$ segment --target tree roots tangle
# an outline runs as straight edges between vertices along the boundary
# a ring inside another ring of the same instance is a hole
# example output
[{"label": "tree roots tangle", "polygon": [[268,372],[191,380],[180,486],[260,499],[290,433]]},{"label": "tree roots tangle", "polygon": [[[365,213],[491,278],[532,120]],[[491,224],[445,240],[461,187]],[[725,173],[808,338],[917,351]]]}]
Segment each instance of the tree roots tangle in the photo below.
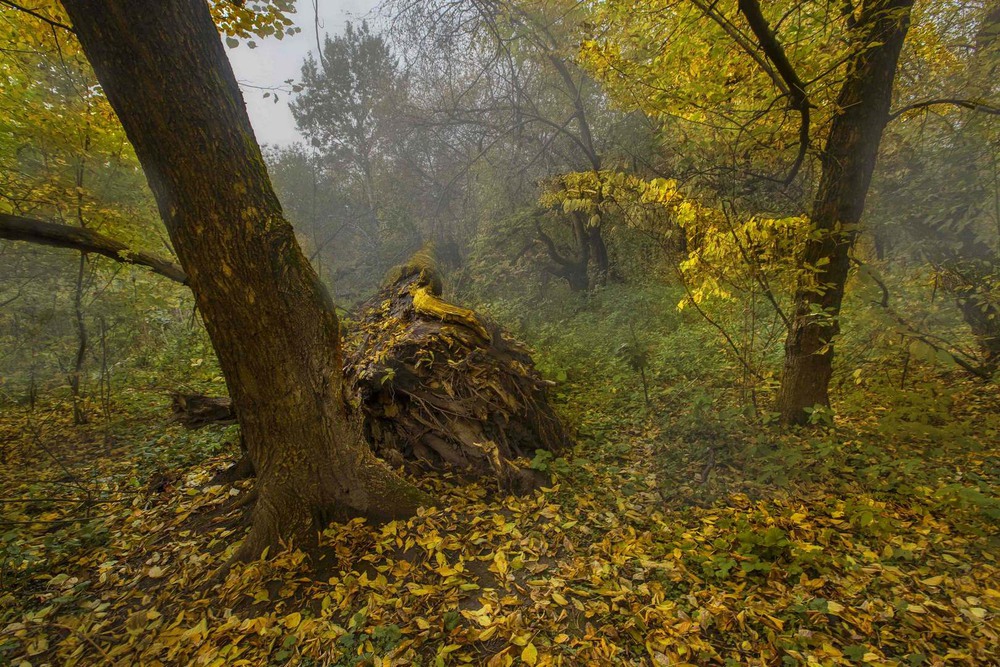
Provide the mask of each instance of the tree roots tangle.
[{"label": "tree roots tangle", "polygon": [[537,487],[545,477],[523,465],[538,450],[557,452],[572,444],[569,436],[550,406],[547,393],[551,383],[542,379],[525,347],[474,312],[441,299],[441,283],[431,258],[419,252],[409,263],[396,269],[379,292],[363,304],[348,336],[345,375],[362,414],[366,435],[377,455],[396,465],[454,471],[468,478],[493,478],[504,491],[524,492]]}]

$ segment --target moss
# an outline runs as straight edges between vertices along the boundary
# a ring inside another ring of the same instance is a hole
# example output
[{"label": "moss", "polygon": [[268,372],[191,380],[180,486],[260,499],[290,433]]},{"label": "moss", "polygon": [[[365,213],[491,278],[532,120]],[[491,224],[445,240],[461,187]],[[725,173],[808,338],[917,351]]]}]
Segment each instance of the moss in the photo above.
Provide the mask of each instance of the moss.
[{"label": "moss", "polygon": [[382,285],[389,285],[397,283],[413,276],[420,276],[416,284],[420,287],[428,286],[433,295],[440,296],[443,290],[443,284],[436,262],[434,245],[428,242],[421,249],[414,253],[406,263],[393,267],[387,274]]},{"label": "moss", "polygon": [[471,329],[480,335],[484,340],[489,341],[491,337],[472,310],[453,305],[437,297],[429,284],[411,289],[414,309],[420,314],[449,322],[461,324]]}]

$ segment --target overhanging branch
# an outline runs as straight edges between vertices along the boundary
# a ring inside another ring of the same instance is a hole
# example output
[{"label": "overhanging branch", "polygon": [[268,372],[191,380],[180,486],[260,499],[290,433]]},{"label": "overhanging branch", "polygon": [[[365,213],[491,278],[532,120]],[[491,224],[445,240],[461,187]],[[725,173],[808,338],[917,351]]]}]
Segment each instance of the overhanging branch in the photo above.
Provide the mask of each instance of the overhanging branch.
[{"label": "overhanging branch", "polygon": [[132,250],[124,243],[88,229],[47,222],[10,214],[0,213],[0,239],[28,242],[43,245],[73,249],[82,252],[99,254],[120,262],[143,266],[169,279],[182,284],[187,284],[187,276],[180,266],[168,260],[146,252]]},{"label": "overhanging branch", "polygon": [[23,6],[9,0],[0,0],[0,4],[11,8],[29,15],[54,27],[63,29],[71,33],[75,32],[72,27],[58,21],[47,17],[42,14]]},{"label": "overhanging branch", "polygon": [[889,114],[889,121],[894,120],[908,112],[915,110],[922,109],[938,105],[945,105],[956,106],[977,112],[993,115],[1000,115],[1000,107],[993,106],[979,101],[953,98],[937,98],[911,104],[905,106]]}]

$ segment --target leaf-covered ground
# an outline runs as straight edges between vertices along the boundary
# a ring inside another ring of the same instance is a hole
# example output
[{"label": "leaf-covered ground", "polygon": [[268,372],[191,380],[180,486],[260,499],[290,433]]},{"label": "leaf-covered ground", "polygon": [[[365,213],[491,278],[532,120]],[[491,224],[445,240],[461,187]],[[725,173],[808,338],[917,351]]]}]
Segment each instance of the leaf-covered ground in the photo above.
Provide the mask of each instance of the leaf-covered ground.
[{"label": "leaf-covered ground", "polygon": [[[552,486],[527,497],[498,497],[489,490],[432,477],[420,482],[441,501],[409,521],[374,527],[360,521],[328,528],[317,551],[288,550],[266,561],[233,568],[222,583],[211,578],[247,526],[241,501],[251,486],[205,487],[231,456],[232,427],[189,432],[167,422],[165,401],[157,393],[135,393],[129,408],[92,427],[70,427],[65,406],[5,414],[0,430],[3,510],[0,617],[0,663],[19,665],[474,665],[997,664],[1000,628],[1000,570],[997,563],[997,419],[997,390],[971,385],[949,399],[957,437],[935,437],[932,424],[906,431],[878,411],[831,431],[783,436],[767,429],[724,429],[710,419],[661,419],[636,412],[623,417],[621,403],[570,395],[581,445],[569,459],[534,461],[553,475]],[[667,400],[653,414],[679,409]]]}]

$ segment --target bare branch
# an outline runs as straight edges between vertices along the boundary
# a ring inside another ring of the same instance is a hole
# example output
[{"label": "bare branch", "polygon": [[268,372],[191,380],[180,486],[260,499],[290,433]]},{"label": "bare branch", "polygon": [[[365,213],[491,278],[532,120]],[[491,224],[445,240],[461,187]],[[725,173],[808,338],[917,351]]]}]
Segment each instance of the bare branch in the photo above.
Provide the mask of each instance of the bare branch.
[{"label": "bare branch", "polygon": [[31,242],[37,244],[74,249],[81,252],[99,254],[121,262],[144,266],[165,277],[182,284],[187,284],[188,278],[180,266],[166,259],[144,252],[131,250],[126,244],[91,230],[72,226],[46,222],[14,215],[0,213],[0,239]]},{"label": "bare branch", "polygon": [[889,114],[889,121],[894,120],[903,115],[911,111],[938,105],[945,105],[956,106],[977,112],[993,115],[1000,115],[1000,107],[973,100],[960,99],[956,98],[937,98],[911,104],[905,106]]},{"label": "bare branch", "polygon": [[799,133],[799,151],[789,172],[783,180],[785,184],[792,183],[804,162],[809,145],[810,119],[810,110],[811,104],[806,93],[806,88],[789,60],[782,46],[763,15],[758,0],[739,0],[738,4],[739,10],[745,17],[765,54],[787,86],[791,106],[800,112],[801,119]]},{"label": "bare branch", "polygon": [[68,25],[47,17],[31,9],[27,8],[9,0],[0,0],[0,5],[4,5],[27,14],[46,23],[51,26],[60,28],[75,34],[73,28]]}]

